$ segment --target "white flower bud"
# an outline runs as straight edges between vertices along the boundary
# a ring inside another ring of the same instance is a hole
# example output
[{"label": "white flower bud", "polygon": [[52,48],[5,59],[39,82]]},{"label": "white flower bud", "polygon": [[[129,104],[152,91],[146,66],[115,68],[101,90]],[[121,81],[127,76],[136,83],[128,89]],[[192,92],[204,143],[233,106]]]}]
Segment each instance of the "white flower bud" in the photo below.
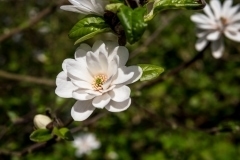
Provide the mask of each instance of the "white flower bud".
[{"label": "white flower bud", "polygon": [[46,126],[51,122],[53,121],[48,117],[48,116],[40,114],[36,115],[35,116],[33,122],[34,122],[34,126],[38,129],[46,129]]}]

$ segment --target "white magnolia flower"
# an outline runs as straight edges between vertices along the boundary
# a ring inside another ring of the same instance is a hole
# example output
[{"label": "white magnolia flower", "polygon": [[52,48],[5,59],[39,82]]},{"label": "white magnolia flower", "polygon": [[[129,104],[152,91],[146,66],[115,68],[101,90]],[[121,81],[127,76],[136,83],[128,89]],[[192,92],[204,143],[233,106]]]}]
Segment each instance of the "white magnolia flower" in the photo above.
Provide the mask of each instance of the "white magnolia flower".
[{"label": "white magnolia flower", "polygon": [[199,13],[192,16],[191,15],[191,20],[196,23],[198,29],[197,34],[198,40],[195,47],[199,51],[203,50],[210,40],[211,44],[212,53],[215,58],[219,58],[222,56],[224,49],[223,39],[223,35],[224,35],[228,38],[234,41],[240,42],[240,12],[238,12],[239,8],[239,4],[233,7],[232,6],[232,0],[225,0],[224,4],[221,7],[221,4],[219,0],[212,0],[210,2],[210,7],[208,4],[204,9],[205,14],[201,14]]},{"label": "white magnolia flower", "polygon": [[93,150],[97,149],[99,148],[101,144],[100,143],[96,138],[94,134],[90,133],[85,133],[87,134],[82,134],[75,137],[74,136],[73,146],[77,149],[75,155],[77,156],[75,157],[80,157],[85,154],[89,155],[92,151]]},{"label": "white magnolia flower", "polygon": [[66,5],[59,7],[64,10],[69,11],[75,12],[88,15],[89,14],[93,14],[101,16],[103,16],[105,7],[107,3],[107,0],[69,0],[69,2],[73,5]]},{"label": "white magnolia flower", "polygon": [[65,98],[73,98],[78,100],[73,106],[71,112],[72,117],[76,121],[82,121],[89,117],[95,108],[105,108],[112,112],[120,112],[125,110],[129,107],[131,102],[130,93],[130,88],[126,85],[132,83],[136,81],[141,77],[142,73],[142,69],[138,66],[134,66],[126,67],[125,65],[129,57],[129,53],[126,47],[122,46],[118,46],[118,43],[107,41],[108,42],[98,41],[94,43],[92,48],[86,44],[81,44],[79,48],[75,51],[75,59],[65,59],[62,65],[63,71],[58,74],[56,81],[57,89],[56,87],[55,93],[59,96]]}]

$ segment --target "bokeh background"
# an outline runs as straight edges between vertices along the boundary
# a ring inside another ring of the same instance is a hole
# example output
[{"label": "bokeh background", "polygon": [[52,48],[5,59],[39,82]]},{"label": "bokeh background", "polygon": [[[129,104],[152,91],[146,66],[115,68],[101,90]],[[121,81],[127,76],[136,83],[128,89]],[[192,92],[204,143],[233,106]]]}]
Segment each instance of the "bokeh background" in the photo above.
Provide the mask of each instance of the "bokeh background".
[{"label": "bokeh background", "polygon": [[[240,44],[225,39],[225,48],[224,56],[217,60],[212,57],[209,47],[200,57],[194,47],[196,41],[195,32],[195,26],[190,19],[191,14],[202,11],[178,10],[167,10],[162,12],[151,21],[141,40],[133,45],[127,45],[130,53],[130,59],[127,65],[132,65],[145,63],[157,65],[163,67],[166,71],[157,79],[146,82],[138,82],[132,85],[132,104],[128,110],[118,113],[110,113],[105,110],[96,109],[89,119],[83,122],[74,122],[68,126],[74,135],[87,132],[94,133],[101,144],[100,148],[87,155],[80,157],[75,156],[75,149],[69,141],[61,141],[22,156],[17,155],[36,143],[29,141],[29,136],[33,130],[33,117],[37,114],[44,114],[47,108],[65,123],[71,118],[70,111],[76,100],[59,98],[54,92],[55,88],[55,79],[58,73],[62,70],[61,65],[64,59],[74,57],[75,48],[79,47],[73,45],[74,41],[68,38],[68,32],[72,27],[82,16],[76,13],[67,12],[59,9],[60,5],[68,2],[49,0],[0,0],[0,143],[0,160],[7,160],[67,160],[76,159],[99,160],[104,159],[137,160],[239,160],[240,149]],[[117,40],[113,34],[102,34],[85,42],[92,45],[96,39]],[[12,36],[3,38],[6,35],[13,32]],[[240,3],[238,0],[234,0],[234,4]],[[33,21],[40,17],[38,21]]]}]

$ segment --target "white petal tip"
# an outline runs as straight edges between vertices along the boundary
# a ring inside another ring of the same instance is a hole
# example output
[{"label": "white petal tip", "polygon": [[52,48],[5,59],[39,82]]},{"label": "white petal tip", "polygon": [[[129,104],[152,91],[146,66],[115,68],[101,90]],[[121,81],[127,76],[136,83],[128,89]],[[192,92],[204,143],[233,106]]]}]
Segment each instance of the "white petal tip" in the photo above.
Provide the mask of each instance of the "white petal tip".
[{"label": "white petal tip", "polygon": [[85,120],[91,115],[95,108],[92,106],[91,101],[91,100],[89,101],[77,101],[74,105],[71,110],[71,115],[75,122],[76,121],[81,121]]}]

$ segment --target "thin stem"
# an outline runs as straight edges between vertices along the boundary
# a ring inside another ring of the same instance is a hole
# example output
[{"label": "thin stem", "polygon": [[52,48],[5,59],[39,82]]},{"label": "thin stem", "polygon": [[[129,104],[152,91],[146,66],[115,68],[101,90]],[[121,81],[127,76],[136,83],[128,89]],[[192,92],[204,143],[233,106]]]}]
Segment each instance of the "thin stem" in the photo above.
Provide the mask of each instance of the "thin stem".
[{"label": "thin stem", "polygon": [[208,47],[209,46],[209,42],[208,45],[201,51],[193,57],[193,58],[186,62],[184,62],[178,66],[174,68],[165,74],[166,75],[161,76],[158,78],[151,81],[145,82],[147,83],[142,83],[141,85],[137,87],[138,90],[142,90],[141,89],[150,87],[162,82],[168,78],[172,76],[174,76],[178,74],[183,70],[187,68],[197,61],[198,60],[202,58],[204,54],[204,53]]},{"label": "thin stem", "polygon": [[47,8],[46,8],[39,13],[34,19],[30,19],[22,24],[24,24],[25,25],[21,25],[15,28],[14,28],[5,34],[1,35],[0,38],[0,43],[14,35],[27,29],[31,27],[41,21],[42,19],[55,12],[59,7],[60,6],[66,3],[67,1],[68,0],[64,0],[60,1],[56,1],[56,3],[51,6]]},{"label": "thin stem", "polygon": [[[47,142],[41,143],[36,143],[28,147],[27,147],[20,151],[15,152],[15,151],[0,150],[0,156],[3,155],[14,156],[18,156],[20,157],[25,155],[29,153],[35,152],[41,150],[43,148],[49,147],[55,144],[60,141],[62,140],[57,137]],[[71,133],[75,133],[83,128],[83,126],[87,126],[92,124],[96,122],[98,120],[106,115],[108,113],[102,112],[104,113],[101,113],[92,118],[88,119],[89,120],[84,121],[82,126],[71,129]],[[64,127],[66,127],[70,125],[73,121],[73,119],[71,119],[65,123]]]},{"label": "thin stem", "polygon": [[13,80],[24,82],[28,82],[33,83],[44,85],[51,86],[55,86],[55,81],[50,79],[36,77],[23,75],[15,74],[11,73],[1,70],[0,71],[0,77]]}]

